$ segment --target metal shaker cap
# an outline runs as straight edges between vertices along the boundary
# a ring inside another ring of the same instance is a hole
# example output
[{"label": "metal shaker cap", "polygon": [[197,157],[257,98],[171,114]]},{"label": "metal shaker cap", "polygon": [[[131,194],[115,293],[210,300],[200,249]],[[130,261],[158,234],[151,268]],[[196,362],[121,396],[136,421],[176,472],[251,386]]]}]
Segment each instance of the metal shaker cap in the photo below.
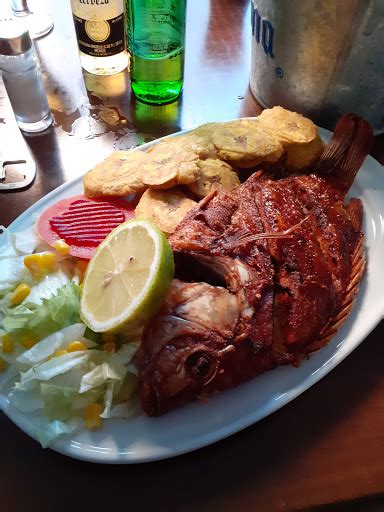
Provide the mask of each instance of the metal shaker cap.
[{"label": "metal shaker cap", "polygon": [[13,56],[24,53],[32,47],[32,42],[28,31],[24,24],[12,18],[0,19],[0,55]]}]

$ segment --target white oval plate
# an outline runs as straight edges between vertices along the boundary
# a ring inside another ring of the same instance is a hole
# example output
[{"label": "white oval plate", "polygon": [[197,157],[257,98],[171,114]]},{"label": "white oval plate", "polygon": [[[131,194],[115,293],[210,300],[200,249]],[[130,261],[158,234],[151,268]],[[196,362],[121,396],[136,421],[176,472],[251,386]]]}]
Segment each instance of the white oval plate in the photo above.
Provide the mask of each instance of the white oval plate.
[{"label": "white oval plate", "polygon": [[[258,377],[233,389],[221,393],[211,398],[207,404],[193,403],[158,418],[149,418],[141,414],[129,420],[111,419],[104,421],[101,431],[81,431],[76,434],[60,439],[51,447],[56,451],[74,458],[101,463],[135,463],[165,459],[203,447],[233,434],[263,418],[288,403],[322,378],[355,349],[382,319],[384,309],[382,288],[384,281],[384,188],[383,169],[373,158],[368,157],[358,175],[349,195],[363,199],[365,213],[364,228],[368,264],[353,311],[340,331],[331,342],[298,368],[282,367]],[[32,225],[34,217],[56,201],[82,192],[82,177],[61,186],[44,197],[15,220],[10,227],[11,231],[19,231]],[[31,436],[39,416],[24,414],[15,409],[3,396],[0,405],[7,416],[24,431]],[[320,129],[324,141],[330,140],[330,132]],[[159,141],[154,141],[134,150],[143,150]],[[7,243],[5,237],[1,237],[0,245]]]}]

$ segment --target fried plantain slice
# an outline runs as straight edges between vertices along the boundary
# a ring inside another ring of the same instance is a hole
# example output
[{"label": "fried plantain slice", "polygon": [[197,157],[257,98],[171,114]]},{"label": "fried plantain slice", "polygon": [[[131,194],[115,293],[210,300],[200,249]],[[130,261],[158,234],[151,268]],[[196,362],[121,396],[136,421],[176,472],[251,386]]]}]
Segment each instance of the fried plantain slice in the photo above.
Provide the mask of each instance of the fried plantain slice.
[{"label": "fried plantain slice", "polygon": [[195,150],[180,137],[166,140],[154,146],[146,153],[147,159],[143,164],[143,180],[144,184],[152,188],[167,189],[179,184],[190,184],[198,179],[199,169],[197,164],[199,157]]},{"label": "fried plantain slice", "polygon": [[197,181],[189,185],[188,188],[202,199],[213,190],[220,188],[229,191],[241,184],[237,174],[230,165],[220,160],[208,158],[208,159],[199,161],[198,164],[200,171],[200,175]]},{"label": "fried plantain slice", "polygon": [[240,120],[221,124],[213,132],[212,139],[220,158],[228,162],[235,167],[246,168],[252,167],[262,162],[274,162],[278,160],[283,153],[283,148],[280,142],[271,131],[260,126],[256,120]]},{"label": "fried plantain slice", "polygon": [[318,159],[324,147],[315,124],[309,119],[298,113],[287,110],[279,106],[263,111],[257,119],[261,126],[271,130],[275,134],[282,144],[287,157],[286,165],[288,170],[299,171],[308,168]]},{"label": "fried plantain slice", "polygon": [[143,163],[146,157],[144,153],[139,151],[115,151],[102,162],[86,173],[83,179],[84,193],[89,197],[112,196],[123,196],[135,193],[140,193],[146,188],[141,177],[141,171]]},{"label": "fried plantain slice", "polygon": [[197,203],[178,190],[161,190],[147,189],[142,196],[135,210],[136,217],[152,220],[164,233],[168,235],[174,232],[178,224],[185,216]]},{"label": "fried plantain slice", "polygon": [[218,128],[222,123],[207,123],[200,126],[185,135],[186,141],[191,142],[193,147],[201,159],[210,158],[218,158],[217,149],[216,149],[212,139],[214,130]]},{"label": "fried plantain slice", "polygon": [[274,133],[283,145],[298,144],[308,144],[314,141],[318,136],[317,126],[309,119],[296,112],[289,111],[279,106],[277,106],[270,109],[266,109],[257,117],[257,121],[260,125],[269,129]]},{"label": "fried plantain slice", "polygon": [[310,168],[312,164],[317,161],[321,154],[324,148],[324,144],[318,134],[317,137],[311,142],[307,144],[292,144],[286,147],[286,152],[287,156],[286,165],[287,169],[289,170],[298,172]]}]

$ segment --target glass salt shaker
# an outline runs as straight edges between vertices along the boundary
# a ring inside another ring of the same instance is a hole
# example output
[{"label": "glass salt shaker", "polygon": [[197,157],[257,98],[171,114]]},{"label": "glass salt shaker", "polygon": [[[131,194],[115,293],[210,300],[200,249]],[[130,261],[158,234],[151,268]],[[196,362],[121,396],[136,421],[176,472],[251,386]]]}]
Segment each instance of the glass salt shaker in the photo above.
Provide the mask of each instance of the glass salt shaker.
[{"label": "glass salt shaker", "polygon": [[39,66],[30,36],[24,25],[13,19],[0,20],[0,68],[5,86],[18,124],[22,131],[30,133],[40,132],[48,128],[53,122]]},{"label": "glass salt shaker", "polygon": [[28,4],[28,0],[11,0],[11,5],[14,16],[20,17],[24,18],[26,24],[28,28],[30,35],[32,39],[36,39],[41,37],[47,34],[52,30],[53,26],[53,20],[50,14],[46,12],[42,11],[31,11]]}]

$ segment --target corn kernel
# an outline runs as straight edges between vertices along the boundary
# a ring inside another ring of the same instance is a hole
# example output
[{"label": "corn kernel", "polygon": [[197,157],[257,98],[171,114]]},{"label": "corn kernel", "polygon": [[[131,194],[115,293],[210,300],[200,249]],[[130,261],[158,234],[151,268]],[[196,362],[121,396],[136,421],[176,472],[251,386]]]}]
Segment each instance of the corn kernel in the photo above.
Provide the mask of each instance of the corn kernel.
[{"label": "corn kernel", "polygon": [[20,283],[16,288],[11,295],[10,299],[13,306],[14,305],[19,305],[29,294],[31,290],[29,286],[24,283]]},{"label": "corn kernel", "polygon": [[20,340],[20,341],[24,348],[29,349],[33,347],[37,342],[38,341],[29,336],[22,336]]},{"label": "corn kernel", "polygon": [[5,370],[7,366],[7,364],[5,360],[4,359],[0,357],[0,372],[6,371]]},{"label": "corn kernel", "polygon": [[69,352],[82,351],[87,350],[87,348],[85,344],[83,342],[79,341],[74,341],[67,346],[67,351]]},{"label": "corn kernel", "polygon": [[14,344],[12,339],[10,335],[8,334],[6,334],[2,336],[2,352],[5,353],[12,353],[14,349]]},{"label": "corn kernel", "polygon": [[103,344],[102,349],[103,347],[103,351],[111,352],[112,353],[116,351],[116,343],[112,341],[113,342],[108,342]]},{"label": "corn kernel", "polygon": [[69,353],[68,352],[68,351],[64,349],[59,349],[61,350],[57,350],[54,354],[54,357],[58,357],[62,356]]},{"label": "corn kernel", "polygon": [[88,260],[80,259],[79,258],[76,262],[75,268],[79,277],[80,284],[81,283],[82,283],[88,264]]},{"label": "corn kernel", "polygon": [[70,245],[68,245],[63,239],[59,239],[61,240],[57,240],[54,244],[54,247],[59,254],[64,255],[69,254],[70,250]]},{"label": "corn kernel", "polygon": [[41,256],[44,269],[45,267],[46,273],[51,273],[57,270],[57,256],[55,253],[51,252],[45,252],[47,253],[42,253]]},{"label": "corn kernel", "polygon": [[102,339],[104,343],[115,342],[115,335],[112,333],[102,333]]},{"label": "corn kernel", "polygon": [[24,264],[34,278],[39,278],[43,276],[43,273],[41,265],[41,260],[38,255],[32,254],[33,255],[29,255],[25,256],[24,260]]},{"label": "corn kernel", "polygon": [[84,415],[85,424],[88,429],[98,428],[101,427],[102,422],[102,418],[100,416],[102,409],[101,405],[97,403],[92,403],[94,404],[90,404],[85,408]]},{"label": "corn kernel", "polygon": [[28,269],[33,277],[37,279],[41,279],[45,275],[54,272],[57,268],[57,254],[50,252],[45,253],[33,254],[25,256],[24,260],[24,264]]}]

